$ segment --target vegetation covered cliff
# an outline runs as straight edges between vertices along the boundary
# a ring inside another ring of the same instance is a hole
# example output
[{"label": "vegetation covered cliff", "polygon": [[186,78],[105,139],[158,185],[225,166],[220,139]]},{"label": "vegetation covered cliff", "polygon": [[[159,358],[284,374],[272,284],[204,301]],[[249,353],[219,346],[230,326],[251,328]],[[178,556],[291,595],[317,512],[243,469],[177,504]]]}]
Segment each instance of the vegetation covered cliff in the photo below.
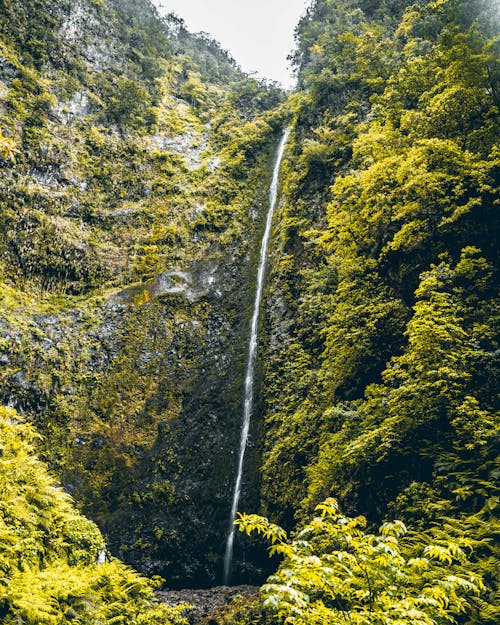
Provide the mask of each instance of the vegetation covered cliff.
[{"label": "vegetation covered cliff", "polygon": [[[246,340],[259,242],[265,212],[273,150],[283,125],[292,126],[281,176],[281,202],[276,211],[259,350],[259,390],[241,508],[270,518],[243,517],[241,529],[263,534],[274,544],[276,574],[263,589],[263,604],[240,605],[219,618],[221,623],[322,624],[336,622],[433,625],[447,622],[492,625],[498,621],[496,601],[498,553],[497,254],[500,77],[498,4],[491,0],[314,0],[297,27],[297,89],[286,101],[278,90],[245,77],[212,40],[190,35],[174,15],[161,20],[146,0],[69,0],[59,3],[0,0],[0,125],[2,133],[0,193],[2,401],[16,408],[44,436],[36,448],[86,515],[99,525],[114,552],[146,573],[163,573],[172,584],[210,585],[220,576],[238,445]],[[241,578],[253,578],[255,544],[242,541],[237,550]]]},{"label": "vegetation covered cliff", "polygon": [[[474,570],[484,573],[490,591],[465,618],[478,623],[495,623],[495,542],[498,536],[498,438],[496,301],[498,285],[495,231],[498,225],[499,135],[499,17],[493,2],[449,0],[420,3],[317,0],[299,25],[296,58],[300,90],[289,101],[296,118],[284,180],[284,201],[277,229],[267,310],[264,383],[266,435],[263,441],[263,510],[289,528],[304,521],[322,499],[335,496],[345,514],[366,516],[370,528],[387,519],[398,518],[409,527],[415,542],[436,538],[461,542],[473,551]],[[327,604],[338,606],[326,590],[314,589]]]},{"label": "vegetation covered cliff", "polygon": [[281,92],[244,76],[213,40],[191,36],[176,17],[160,19],[148,1],[107,1],[27,2],[6,0],[1,2],[0,126],[12,153],[1,161],[0,193],[2,401],[28,416],[43,436],[39,450],[84,511],[101,526],[113,552],[146,571],[207,585],[217,576],[223,551],[238,436],[245,329],[253,266],[261,228],[276,134],[280,127],[267,112],[279,102]]}]

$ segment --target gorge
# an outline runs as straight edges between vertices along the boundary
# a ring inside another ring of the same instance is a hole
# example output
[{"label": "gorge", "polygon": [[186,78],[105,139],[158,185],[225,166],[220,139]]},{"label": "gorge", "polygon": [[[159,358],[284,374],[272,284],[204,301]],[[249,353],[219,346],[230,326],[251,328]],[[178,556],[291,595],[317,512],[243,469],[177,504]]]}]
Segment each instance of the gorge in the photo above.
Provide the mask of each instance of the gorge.
[{"label": "gorge", "polygon": [[[298,24],[292,61],[298,82],[292,93],[246,75],[207,33],[192,35],[177,15],[159,16],[150,0],[0,0],[0,622],[6,625],[185,625],[189,620],[223,625],[326,625],[330,623],[496,625],[498,576],[498,302],[499,108],[500,81],[498,3],[492,0],[313,0]],[[197,614],[156,600],[158,589],[200,589],[210,598],[221,583],[263,585],[259,593],[221,590],[232,602]]]}]

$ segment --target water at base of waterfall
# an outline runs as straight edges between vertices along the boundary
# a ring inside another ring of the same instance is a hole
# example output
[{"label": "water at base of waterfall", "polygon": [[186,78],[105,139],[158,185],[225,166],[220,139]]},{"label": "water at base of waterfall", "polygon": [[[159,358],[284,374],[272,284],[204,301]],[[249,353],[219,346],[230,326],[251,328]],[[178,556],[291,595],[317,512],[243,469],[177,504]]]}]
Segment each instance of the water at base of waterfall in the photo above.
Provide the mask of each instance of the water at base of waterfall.
[{"label": "water at base of waterfall", "polygon": [[241,494],[244,459],[248,438],[253,405],[253,392],[255,368],[257,360],[258,323],[266,269],[267,253],[271,232],[273,217],[278,198],[279,178],[284,151],[288,136],[290,130],[286,130],[283,134],[277,151],[271,184],[269,192],[269,206],[264,234],[262,239],[257,276],[256,290],[253,311],[250,328],[250,334],[244,386],[244,407],[239,449],[238,464],[230,518],[230,525],[226,545],[224,561],[224,584],[228,584],[230,580],[233,556],[235,533],[234,522],[236,518]]}]

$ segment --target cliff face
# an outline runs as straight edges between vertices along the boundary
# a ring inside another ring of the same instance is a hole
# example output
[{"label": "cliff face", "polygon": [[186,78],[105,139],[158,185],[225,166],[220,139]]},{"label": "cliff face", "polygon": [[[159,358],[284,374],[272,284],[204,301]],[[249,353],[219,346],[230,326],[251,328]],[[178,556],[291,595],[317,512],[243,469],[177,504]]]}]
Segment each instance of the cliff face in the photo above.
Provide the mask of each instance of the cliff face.
[{"label": "cliff face", "polygon": [[[246,340],[258,247],[266,207],[272,155],[282,125],[293,125],[282,170],[282,200],[276,212],[260,350],[258,398],[242,509],[260,510],[292,529],[326,497],[336,497],[346,514],[365,515],[370,526],[395,515],[410,526],[419,544],[452,541],[475,548],[471,566],[493,588],[495,552],[491,548],[498,503],[495,476],[497,337],[495,333],[496,249],[499,114],[498,19],[493,2],[475,1],[315,0],[297,27],[298,90],[282,105],[280,92],[244,77],[211,39],[192,37],[175,16],[160,20],[147,1],[89,0],[59,3],[0,0],[0,169],[1,320],[0,327],[1,400],[25,414],[43,436],[38,450],[79,504],[104,532],[113,552],[148,573],[163,573],[171,584],[211,585],[220,573],[238,446]],[[469,622],[495,623],[487,593]],[[242,569],[241,578],[256,573],[252,558]]]},{"label": "cliff face", "polygon": [[[475,565],[494,589],[496,574],[488,562],[496,558],[487,545],[496,533],[497,493],[494,468],[497,457],[498,405],[492,381],[498,368],[494,305],[498,290],[497,255],[494,233],[498,225],[498,129],[499,121],[498,14],[490,2],[438,1],[421,3],[316,0],[298,27],[296,59],[300,89],[288,102],[296,116],[283,176],[284,200],[278,216],[267,306],[263,393],[265,420],[262,511],[289,528],[304,520],[322,499],[334,496],[348,515],[364,515],[370,523],[399,517],[420,537],[426,532],[434,540],[478,540]],[[494,622],[492,594],[471,622]],[[292,561],[285,562],[283,574],[298,574]]]},{"label": "cliff face", "polygon": [[217,576],[227,522],[237,444],[250,276],[267,199],[266,188],[278,123],[266,112],[280,100],[280,93],[245,77],[213,40],[191,36],[177,18],[160,19],[147,1],[87,1],[27,3],[1,0],[0,128],[15,145],[14,159],[2,159],[0,183],[2,401],[27,415],[43,436],[41,453],[85,512],[100,524],[113,552],[143,570],[206,585]]}]

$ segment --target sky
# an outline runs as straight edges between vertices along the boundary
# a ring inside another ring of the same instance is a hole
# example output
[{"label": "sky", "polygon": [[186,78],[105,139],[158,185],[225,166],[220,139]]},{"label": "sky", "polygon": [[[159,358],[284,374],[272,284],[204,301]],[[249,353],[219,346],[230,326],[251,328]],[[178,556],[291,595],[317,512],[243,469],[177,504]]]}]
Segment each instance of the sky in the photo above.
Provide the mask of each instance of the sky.
[{"label": "sky", "polygon": [[280,82],[286,88],[293,86],[293,80],[287,59],[294,46],[293,33],[299,19],[309,4],[309,0],[152,0],[162,13],[174,12],[185,21],[189,31],[194,32],[204,31],[208,33],[220,43],[223,49],[227,50],[246,73],[254,72],[257,77],[266,78]]}]

